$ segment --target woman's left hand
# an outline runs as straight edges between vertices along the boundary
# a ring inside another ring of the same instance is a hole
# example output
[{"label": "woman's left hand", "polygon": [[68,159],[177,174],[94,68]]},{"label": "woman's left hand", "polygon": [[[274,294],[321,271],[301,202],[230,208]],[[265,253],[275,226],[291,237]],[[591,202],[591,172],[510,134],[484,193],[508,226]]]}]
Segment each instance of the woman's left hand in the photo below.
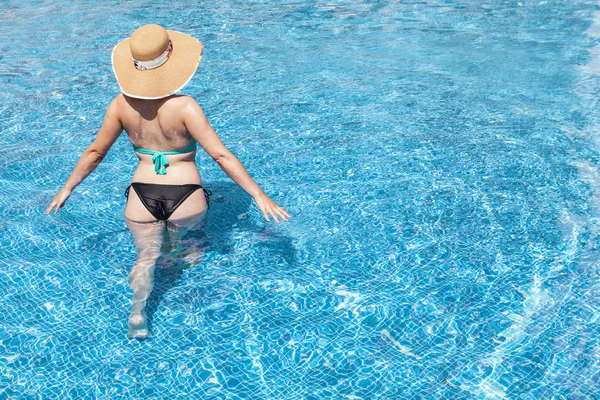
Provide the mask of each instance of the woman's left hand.
[{"label": "woman's left hand", "polygon": [[72,190],[67,189],[63,187],[55,196],[53,200],[50,205],[45,212],[45,214],[49,214],[52,210],[54,207],[55,209],[55,214],[57,213],[60,208],[62,208],[67,199],[69,198],[72,192]]}]

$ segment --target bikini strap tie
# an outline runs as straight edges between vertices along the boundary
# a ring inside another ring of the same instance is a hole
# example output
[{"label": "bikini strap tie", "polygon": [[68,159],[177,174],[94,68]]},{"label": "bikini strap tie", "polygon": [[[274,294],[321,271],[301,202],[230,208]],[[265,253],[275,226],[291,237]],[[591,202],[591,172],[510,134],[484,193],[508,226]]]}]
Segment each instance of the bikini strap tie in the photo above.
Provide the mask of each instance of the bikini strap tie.
[{"label": "bikini strap tie", "polygon": [[210,208],[210,201],[209,197],[212,195],[212,191],[209,190],[202,187],[205,197],[207,204],[207,208]]},{"label": "bikini strap tie", "polygon": [[168,160],[165,154],[161,152],[155,152],[152,158],[153,163],[154,161],[155,172],[160,175],[165,175],[166,173],[166,168],[169,164]]},{"label": "bikini strap tie", "polygon": [[155,168],[155,172],[160,175],[166,175],[166,168],[169,164],[168,160],[166,156],[169,155],[174,155],[187,153],[195,150],[197,143],[195,140],[192,140],[189,145],[185,148],[180,150],[168,151],[163,152],[146,149],[141,148],[134,146],[134,151],[139,152],[137,153],[148,155],[152,155],[152,160],[154,163]]}]

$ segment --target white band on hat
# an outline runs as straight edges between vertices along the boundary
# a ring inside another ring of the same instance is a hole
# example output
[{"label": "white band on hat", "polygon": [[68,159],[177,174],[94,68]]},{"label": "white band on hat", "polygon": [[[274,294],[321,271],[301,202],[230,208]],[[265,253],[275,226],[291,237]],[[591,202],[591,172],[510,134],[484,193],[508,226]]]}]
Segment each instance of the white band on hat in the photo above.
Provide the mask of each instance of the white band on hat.
[{"label": "white band on hat", "polygon": [[165,63],[169,58],[172,52],[172,42],[169,40],[169,44],[166,50],[158,57],[152,60],[144,61],[133,59],[134,67],[140,71],[153,69],[157,68]]}]

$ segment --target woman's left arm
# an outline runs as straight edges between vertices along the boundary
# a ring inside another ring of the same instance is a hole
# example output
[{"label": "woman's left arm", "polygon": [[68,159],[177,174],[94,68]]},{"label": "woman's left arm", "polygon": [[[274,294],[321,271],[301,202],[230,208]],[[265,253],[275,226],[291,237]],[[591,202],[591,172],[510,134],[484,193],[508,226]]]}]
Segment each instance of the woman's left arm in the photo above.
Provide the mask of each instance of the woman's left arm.
[{"label": "woman's left arm", "polygon": [[44,214],[49,214],[54,207],[56,214],[70,196],[74,188],[82,182],[100,163],[123,130],[118,114],[118,108],[117,104],[120,94],[110,104],[107,109],[103,123],[94,142],[84,151],[70,176],[62,189],[58,192]]}]

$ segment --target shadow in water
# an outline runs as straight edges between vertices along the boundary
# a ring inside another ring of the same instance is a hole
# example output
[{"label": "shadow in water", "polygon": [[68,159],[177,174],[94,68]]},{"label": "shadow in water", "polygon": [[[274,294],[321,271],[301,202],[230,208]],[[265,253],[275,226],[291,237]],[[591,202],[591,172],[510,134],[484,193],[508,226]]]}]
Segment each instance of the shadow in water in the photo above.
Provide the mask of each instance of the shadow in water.
[{"label": "shadow in water", "polygon": [[[234,251],[230,239],[231,233],[235,230],[241,230],[259,233],[267,230],[266,226],[256,225],[244,216],[252,206],[253,199],[233,182],[213,182],[206,188],[213,192],[210,202],[210,207],[205,220],[186,233],[181,242],[190,242],[203,253],[208,252],[223,254],[229,254]],[[154,287],[147,302],[146,311],[148,326],[150,333],[152,329],[153,316],[166,293],[177,285],[186,269],[196,266],[196,263],[181,259],[165,262],[165,258],[161,256],[158,260],[154,278]],[[269,232],[264,241],[261,241],[261,245],[271,248],[285,259],[288,265],[294,265],[296,261],[296,250],[290,237],[276,233]],[[181,253],[187,253],[194,249],[186,248]]]}]

